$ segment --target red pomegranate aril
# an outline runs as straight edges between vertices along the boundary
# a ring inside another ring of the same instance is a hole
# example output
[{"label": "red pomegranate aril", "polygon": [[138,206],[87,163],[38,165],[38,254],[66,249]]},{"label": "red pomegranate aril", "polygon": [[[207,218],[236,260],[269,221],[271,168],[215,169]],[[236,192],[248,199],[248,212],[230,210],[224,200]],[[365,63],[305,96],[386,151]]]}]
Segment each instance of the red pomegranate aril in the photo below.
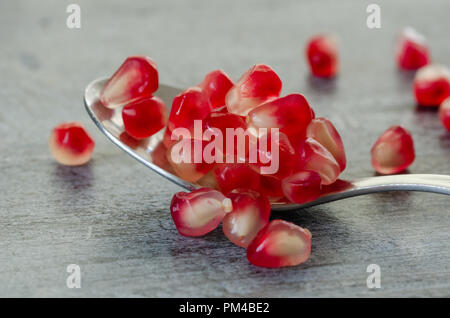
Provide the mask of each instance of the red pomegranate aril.
[{"label": "red pomegranate aril", "polygon": [[262,195],[254,191],[239,189],[235,189],[226,196],[232,200],[233,211],[225,216],[222,223],[223,232],[230,241],[239,246],[246,248],[255,237],[260,230],[268,224],[270,213],[270,203],[268,199]]},{"label": "red pomegranate aril", "polygon": [[314,139],[322,145],[331,153],[338,163],[340,167],[341,173],[346,167],[346,156],[343,142],[338,132],[332,123],[328,119],[324,118],[318,118],[312,120],[307,129],[306,136]]},{"label": "red pomegranate aril", "polygon": [[246,116],[251,110],[267,100],[278,97],[280,94],[282,86],[282,82],[276,73],[270,66],[262,64],[257,64],[244,73],[237,83],[229,90],[225,100],[228,111],[231,113],[242,116]]},{"label": "red pomegranate aril", "polygon": [[213,168],[214,164],[205,162],[203,155],[205,147],[208,143],[207,141],[194,139],[181,139],[181,140],[172,145],[167,151],[167,159],[171,166],[178,176],[187,181],[191,182],[195,182],[202,178],[209,171]]},{"label": "red pomegranate aril", "polygon": [[202,88],[205,95],[209,100],[213,108],[217,108],[225,105],[225,98],[227,93],[233,86],[233,82],[226,73],[222,70],[216,70],[207,74],[202,82],[199,86]]},{"label": "red pomegranate aril", "polygon": [[295,266],[304,262],[309,258],[311,250],[311,234],[308,230],[291,223],[281,220],[273,220],[261,230],[247,248],[247,257],[250,263],[257,266],[271,268],[276,268],[288,266]]},{"label": "red pomegranate aril", "polygon": [[103,105],[109,108],[114,108],[138,99],[151,97],[154,92],[158,89],[158,71],[155,63],[151,58],[144,56],[132,56],[127,58],[124,62],[108,81],[103,88],[101,92],[100,98]]},{"label": "red pomegranate aril", "polygon": [[410,132],[400,126],[393,126],[382,134],[371,149],[372,165],[375,170],[376,171],[381,174],[393,174],[401,172],[408,168],[413,162],[415,158],[414,144]]},{"label": "red pomegranate aril", "polygon": [[306,50],[306,54],[309,65],[311,72],[314,76],[326,78],[334,77],[338,71],[338,50],[337,41],[335,37],[330,35],[319,35],[314,37],[308,42]]},{"label": "red pomegranate aril", "polygon": [[412,28],[409,27],[404,29],[399,38],[397,45],[397,49],[396,56],[398,67],[407,70],[415,70],[426,65],[430,62],[430,56],[428,47],[424,36],[420,34]]},{"label": "red pomegranate aril", "polygon": [[445,128],[449,131],[450,131],[450,98],[449,96],[441,105],[439,111],[439,116],[442,123]]},{"label": "red pomegranate aril", "polygon": [[428,65],[420,69],[416,74],[414,81],[414,92],[417,103],[422,106],[433,107],[438,107],[446,98],[450,96],[450,71],[444,66],[434,64]]},{"label": "red pomegranate aril", "polygon": [[313,171],[301,171],[289,176],[282,181],[282,187],[284,196],[291,202],[301,204],[313,201],[320,196],[322,187],[321,182],[322,182],[321,178],[319,174]]},{"label": "red pomegranate aril", "polygon": [[269,101],[253,109],[248,115],[248,120],[249,126],[256,129],[263,128],[279,128],[281,132],[285,133],[289,136],[298,134],[304,132],[312,119],[313,114],[311,108],[303,95],[299,94],[291,94],[286,96]]},{"label": "red pomegranate aril", "polygon": [[143,99],[129,103],[122,108],[122,116],[126,132],[131,136],[137,139],[144,139],[154,134],[163,128],[167,120],[167,111],[164,102],[157,97],[153,97],[149,98]]},{"label": "red pomegranate aril", "polygon": [[183,192],[179,192],[174,195],[172,199],[170,208],[172,218],[178,231],[181,235],[193,237],[203,236],[216,228],[220,223],[226,214],[232,211],[232,204],[230,199],[225,197],[223,194],[216,190],[205,188],[201,188],[189,193]]},{"label": "red pomegranate aril", "polygon": [[271,201],[275,201],[279,199],[283,198],[284,195],[282,189],[282,183],[281,179],[274,177],[270,175],[260,175],[260,186],[258,191],[262,194],[269,198]]},{"label": "red pomegranate aril", "polygon": [[212,172],[214,175],[218,185],[219,189],[225,194],[226,194],[235,189],[258,190],[260,185],[260,178],[259,174],[252,169],[248,164],[242,163],[233,163],[229,164],[219,164]]},{"label": "red pomegranate aril", "polygon": [[71,166],[82,165],[88,162],[91,157],[95,146],[95,142],[87,132],[81,123],[75,122],[67,122],[57,125],[52,131],[49,140],[49,148],[52,155],[58,163]]}]

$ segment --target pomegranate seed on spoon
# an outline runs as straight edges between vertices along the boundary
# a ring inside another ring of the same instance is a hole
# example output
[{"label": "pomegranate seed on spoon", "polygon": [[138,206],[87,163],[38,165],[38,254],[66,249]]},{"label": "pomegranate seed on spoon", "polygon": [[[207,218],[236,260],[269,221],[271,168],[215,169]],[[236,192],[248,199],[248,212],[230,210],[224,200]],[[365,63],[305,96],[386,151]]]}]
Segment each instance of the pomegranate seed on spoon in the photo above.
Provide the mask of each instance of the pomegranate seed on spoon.
[{"label": "pomegranate seed on spoon", "polygon": [[291,223],[281,220],[273,220],[261,230],[247,248],[247,257],[250,263],[257,266],[271,268],[277,268],[287,266],[295,266],[306,261],[309,258],[311,249],[311,234],[308,230]]},{"label": "pomegranate seed on spoon", "polygon": [[414,93],[418,104],[422,106],[435,107],[439,106],[443,100],[450,96],[450,71],[444,66],[434,64],[428,65],[420,69],[416,74],[414,80]]},{"label": "pomegranate seed on spoon", "polygon": [[445,128],[449,131],[450,131],[450,97],[446,99],[445,99],[443,103],[441,105],[439,111],[439,116],[442,123]]},{"label": "pomegranate seed on spoon", "polygon": [[283,198],[284,195],[282,189],[282,184],[281,179],[275,177],[270,175],[260,175],[260,183],[259,192],[267,197],[272,201],[275,201],[279,199]]},{"label": "pomegranate seed on spoon", "polygon": [[383,174],[393,174],[401,172],[408,168],[413,162],[415,158],[415,154],[413,140],[411,134],[407,130],[400,126],[393,126],[382,134],[371,149],[372,165],[376,172]]},{"label": "pomegranate seed on spoon", "polygon": [[127,58],[124,62],[108,81],[103,88],[101,92],[100,98],[103,105],[109,108],[114,108],[138,99],[151,97],[154,92],[158,89],[158,71],[155,63],[151,58],[144,56],[132,56]]},{"label": "pomegranate seed on spoon", "polygon": [[233,190],[237,188],[241,189],[250,190],[258,190],[260,183],[260,178],[259,174],[249,167],[249,165],[244,163],[232,163],[230,164],[220,164],[214,169],[213,173],[217,182],[219,188],[222,192],[226,194]]},{"label": "pomegranate seed on spoon", "polygon": [[170,208],[172,218],[178,231],[181,235],[195,237],[202,236],[214,230],[220,223],[226,214],[232,211],[232,204],[230,199],[225,197],[223,194],[216,190],[205,188],[201,188],[189,193],[183,192],[179,192],[174,195],[172,199]]},{"label": "pomegranate seed on spoon", "polygon": [[430,62],[430,56],[428,47],[426,43],[425,37],[412,28],[410,27],[404,29],[400,36],[398,40],[396,56],[398,67],[408,70],[415,70],[426,65]]},{"label": "pomegranate seed on spoon", "polygon": [[338,54],[337,41],[335,37],[331,35],[319,35],[314,37],[308,42],[306,50],[306,54],[309,65],[311,72],[314,76],[328,78],[333,77],[337,74],[338,70]]},{"label": "pomegranate seed on spoon", "polygon": [[282,82],[278,76],[270,66],[262,64],[256,64],[242,75],[238,82],[232,87],[226,96],[225,100],[228,111],[231,113],[242,116],[246,116],[251,110],[260,104],[270,99],[278,97],[280,94],[282,86]]},{"label": "pomegranate seed on spoon", "polygon": [[322,181],[319,174],[313,171],[302,171],[294,174],[282,180],[282,186],[283,192],[286,198],[291,202],[301,204],[313,201],[320,196],[322,187],[321,183]]},{"label": "pomegranate seed on spoon", "polygon": [[225,216],[222,223],[223,232],[231,242],[242,247],[247,247],[261,229],[268,224],[270,213],[270,204],[267,198],[256,192],[242,189],[235,189],[226,196],[232,200],[233,211]]},{"label": "pomegranate seed on spoon", "polygon": [[164,102],[157,97],[153,97],[149,98],[143,99],[126,104],[122,110],[122,116],[126,132],[135,139],[144,139],[154,134],[163,128],[167,120],[167,111]]},{"label": "pomegranate seed on spoon", "polygon": [[226,73],[222,70],[216,70],[207,74],[199,86],[202,88],[205,95],[209,100],[213,108],[217,108],[225,105],[225,97],[228,92],[234,85],[232,81]]},{"label": "pomegranate seed on spoon", "polygon": [[67,122],[56,126],[52,131],[49,140],[49,148],[52,155],[58,163],[72,166],[85,164],[89,161],[92,155],[95,145],[94,141],[87,132],[81,123],[75,122]]}]

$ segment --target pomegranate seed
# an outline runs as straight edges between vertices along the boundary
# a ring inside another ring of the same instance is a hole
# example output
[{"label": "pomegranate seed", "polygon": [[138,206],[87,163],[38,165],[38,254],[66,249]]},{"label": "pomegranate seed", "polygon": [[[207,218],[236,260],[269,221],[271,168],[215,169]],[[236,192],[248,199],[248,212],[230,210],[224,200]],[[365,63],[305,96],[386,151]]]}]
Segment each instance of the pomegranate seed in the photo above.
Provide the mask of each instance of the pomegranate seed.
[{"label": "pomegranate seed", "polygon": [[244,73],[237,83],[232,87],[226,96],[225,100],[228,111],[231,113],[242,116],[246,116],[251,110],[260,104],[270,99],[278,97],[281,91],[282,83],[278,76],[271,67],[263,64],[257,64]]},{"label": "pomegranate seed", "polygon": [[195,182],[202,178],[205,174],[213,168],[213,164],[205,162],[203,158],[203,152],[205,147],[208,143],[207,141],[194,139],[181,139],[181,140],[172,145],[168,150],[166,156],[170,164],[178,176],[187,181],[191,182]]},{"label": "pomegranate seed", "polygon": [[220,164],[215,168],[213,173],[217,182],[219,188],[222,192],[226,194],[235,189],[255,190],[256,192],[259,188],[260,182],[260,178],[259,174],[249,167],[249,165],[242,163],[237,163],[233,164]]},{"label": "pomegranate seed", "polygon": [[379,138],[371,149],[372,165],[377,172],[383,174],[394,174],[405,170],[412,164],[415,158],[415,154],[413,140],[410,132],[400,126],[393,126],[384,132]]},{"label": "pomegranate seed", "polygon": [[281,220],[273,220],[259,232],[255,238],[247,248],[247,257],[250,263],[257,266],[271,268],[277,268],[285,266],[294,266],[304,262],[309,258],[311,247],[311,234],[308,230],[291,223]]},{"label": "pomegranate seed", "polygon": [[418,104],[424,106],[439,106],[443,100],[450,96],[450,72],[446,67],[434,64],[432,65],[428,65],[420,69],[417,73],[414,80],[414,92]]},{"label": "pomegranate seed", "polygon": [[114,108],[138,99],[151,97],[154,92],[158,89],[158,71],[155,63],[151,58],[144,56],[132,56],[127,58],[124,62],[108,81],[103,88],[101,92],[101,101],[107,108]]},{"label": "pomegranate seed", "polygon": [[289,136],[298,134],[304,132],[312,119],[313,114],[307,101],[303,95],[299,94],[292,94],[269,101],[253,109],[248,115],[249,126],[256,129],[263,128],[279,128],[281,132],[285,133]]},{"label": "pomegranate seed", "polygon": [[449,131],[450,131],[450,98],[447,98],[441,105],[439,111],[439,113],[440,119],[444,127]]},{"label": "pomegranate seed", "polygon": [[52,155],[58,163],[72,166],[85,164],[90,160],[95,146],[95,142],[87,132],[81,123],[75,122],[68,122],[57,125],[52,131],[49,140],[49,148]]},{"label": "pomegranate seed", "polygon": [[415,70],[428,64],[430,60],[430,56],[428,48],[424,36],[415,31],[413,28],[407,27],[401,34],[399,38],[396,55],[397,61],[398,66],[403,69],[410,70]]},{"label": "pomegranate seed", "polygon": [[333,156],[324,146],[314,139],[308,138],[299,146],[297,154],[298,158],[296,162],[297,166],[294,170],[299,171],[308,170],[317,172],[321,177],[323,185],[329,185],[336,181],[340,173],[340,169],[339,165]]},{"label": "pomegranate seed", "polygon": [[314,76],[328,78],[333,77],[337,74],[338,70],[338,54],[337,41],[335,37],[330,35],[319,35],[312,38],[307,45],[306,52],[307,58],[310,68],[311,72]]},{"label": "pomegranate seed", "polygon": [[202,88],[205,95],[209,100],[213,108],[221,107],[225,105],[225,97],[228,92],[233,86],[233,82],[224,71],[220,70],[216,70],[207,74],[202,82],[199,86]]},{"label": "pomegranate seed", "polygon": [[228,194],[227,197],[231,199],[233,208],[233,211],[225,216],[222,223],[223,231],[225,235],[232,243],[245,248],[250,244],[260,230],[268,224],[270,213],[270,203],[267,198],[256,192],[247,190],[237,189]]},{"label": "pomegranate seed", "polygon": [[143,99],[129,103],[122,108],[122,116],[126,132],[131,136],[137,139],[144,139],[154,134],[163,128],[167,119],[167,111],[164,102],[157,97],[150,97],[152,98]]},{"label": "pomegranate seed", "polygon": [[201,188],[189,193],[183,192],[178,192],[173,196],[170,207],[172,218],[178,231],[181,235],[195,237],[202,236],[214,230],[220,223],[226,214],[232,211],[232,205],[231,200],[218,191],[206,188]]},{"label": "pomegranate seed", "polygon": [[287,199],[294,203],[302,204],[308,202],[313,201],[319,197],[321,193],[321,183],[322,181],[318,173],[311,171],[302,171],[294,174],[282,180],[282,185],[283,193]]},{"label": "pomegranate seed", "polygon": [[279,199],[283,198],[284,195],[282,189],[282,184],[281,179],[268,175],[260,175],[260,183],[259,192],[267,197],[272,201],[275,201]]},{"label": "pomegranate seed", "polygon": [[339,164],[341,173],[346,167],[346,156],[343,142],[337,130],[329,120],[325,118],[318,118],[312,120],[307,129],[306,136],[314,139],[324,146],[333,156]]}]

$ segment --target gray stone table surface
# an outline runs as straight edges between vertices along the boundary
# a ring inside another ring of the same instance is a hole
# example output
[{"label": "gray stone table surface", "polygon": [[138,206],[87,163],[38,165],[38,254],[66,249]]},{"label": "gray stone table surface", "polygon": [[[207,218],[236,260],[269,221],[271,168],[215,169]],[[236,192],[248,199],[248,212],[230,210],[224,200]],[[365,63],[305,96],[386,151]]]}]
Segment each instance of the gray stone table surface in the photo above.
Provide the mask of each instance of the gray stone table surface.
[{"label": "gray stone table surface", "polygon": [[[110,143],[89,120],[82,103],[83,89],[92,79],[112,73],[127,55],[146,54],[155,59],[159,68],[161,82],[183,88],[197,84],[209,70],[223,68],[235,79],[254,63],[270,64],[284,81],[283,92],[303,92],[320,115],[330,117],[341,132],[348,152],[348,166],[343,178],[373,176],[369,151],[376,138],[390,125],[401,124],[411,130],[416,143],[417,157],[409,172],[450,174],[450,136],[440,125],[436,112],[417,108],[411,92],[413,74],[397,71],[394,61],[394,38],[402,27],[411,24],[427,36],[434,61],[450,65],[450,4],[448,0],[424,1],[377,1],[381,8],[381,29],[366,28],[368,1],[210,1],[86,1],[0,1],[0,132],[3,137],[0,147],[0,296],[60,297],[117,296],[225,296],[236,297],[259,296],[281,297],[316,296],[450,296],[450,230],[449,197],[422,193],[392,193],[364,196],[303,210],[272,215],[309,228],[313,234],[312,256],[301,266],[276,270],[257,268],[247,262],[244,250],[232,245],[222,234],[220,228],[203,238],[192,239],[179,236],[170,218],[169,205],[172,194],[180,189],[138,163]],[[54,125],[67,120],[82,120],[97,142],[92,162],[83,167],[61,167],[50,156],[47,145],[49,133]],[[322,81],[309,77],[302,50],[308,37],[317,32],[333,32],[339,35],[342,71],[334,81]],[[66,6],[73,2],[81,6],[81,29],[66,28]],[[66,285],[68,264],[78,264],[81,269],[81,289],[69,289]],[[366,267],[373,263],[381,267],[381,289],[368,289]]]}]

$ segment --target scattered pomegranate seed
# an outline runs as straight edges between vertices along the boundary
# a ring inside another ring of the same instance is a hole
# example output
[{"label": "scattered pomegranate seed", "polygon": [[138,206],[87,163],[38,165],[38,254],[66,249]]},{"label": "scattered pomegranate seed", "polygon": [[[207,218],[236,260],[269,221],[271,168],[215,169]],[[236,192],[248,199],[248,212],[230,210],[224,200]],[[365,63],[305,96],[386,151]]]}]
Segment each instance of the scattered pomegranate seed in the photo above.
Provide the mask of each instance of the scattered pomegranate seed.
[{"label": "scattered pomegranate seed", "polygon": [[201,188],[189,193],[183,192],[178,192],[173,196],[170,207],[172,218],[178,231],[181,235],[195,237],[202,236],[214,230],[220,223],[226,214],[232,211],[232,205],[231,200],[218,191],[206,188]]},{"label": "scattered pomegranate seed", "polygon": [[269,101],[253,109],[248,115],[248,120],[249,126],[256,129],[263,128],[279,128],[280,131],[288,135],[295,135],[304,132],[312,119],[313,114],[307,101],[303,95],[299,94],[292,94]]},{"label": "scattered pomegranate seed", "polygon": [[428,65],[420,69],[416,74],[414,81],[414,93],[418,104],[423,106],[436,107],[440,105],[444,99],[450,96],[450,71],[445,67],[440,65],[432,64],[433,65]]},{"label": "scattered pomegranate seed", "polygon": [[250,263],[257,266],[271,268],[277,268],[287,266],[294,266],[306,261],[309,257],[311,249],[311,234],[308,230],[291,223],[281,220],[273,220],[259,232],[255,238],[247,248],[247,257]]},{"label": "scattered pomegranate seed", "polygon": [[260,178],[259,174],[249,167],[249,165],[244,163],[235,163],[233,164],[220,164],[214,169],[213,173],[217,182],[218,187],[222,192],[226,194],[233,190],[238,188],[240,189],[253,190],[258,191],[260,183]]},{"label": "scattered pomegranate seed", "polygon": [[199,86],[202,88],[205,95],[209,100],[213,108],[221,107],[225,105],[225,97],[228,92],[233,86],[233,82],[225,72],[221,70],[216,70],[207,74],[202,82]]},{"label": "scattered pomegranate seed", "polygon": [[157,97],[153,97],[149,98],[143,99],[129,103],[122,108],[122,116],[126,132],[135,139],[144,139],[154,134],[163,128],[167,120],[167,111],[164,102]]},{"label": "scattered pomegranate seed", "polygon": [[280,94],[282,86],[281,80],[271,67],[263,64],[257,64],[244,73],[237,83],[232,87],[226,96],[225,100],[228,111],[231,113],[242,116],[246,116],[251,110],[260,104],[270,99],[278,97]]},{"label": "scattered pomegranate seed", "polygon": [[332,123],[328,119],[324,118],[318,118],[312,120],[307,129],[306,136],[314,139],[322,145],[331,153],[338,163],[340,167],[341,173],[346,167],[346,156],[343,142],[338,132]]},{"label": "scattered pomegranate seed", "polygon": [[450,98],[448,98],[444,100],[444,101],[441,105],[439,111],[439,116],[442,123],[445,128],[449,131],[450,131]]},{"label": "scattered pomegranate seed", "polygon": [[312,38],[307,45],[306,52],[307,59],[310,67],[311,72],[314,76],[328,78],[333,77],[337,74],[338,70],[338,54],[337,41],[335,37],[330,35],[319,35]]},{"label": "scattered pomegranate seed", "polygon": [[313,171],[302,171],[294,174],[282,180],[282,187],[284,195],[290,202],[301,204],[313,201],[320,196],[322,187],[321,183],[322,181],[319,174]]},{"label": "scattered pomegranate seed", "polygon": [[275,201],[279,199],[283,198],[284,195],[282,189],[282,184],[281,179],[274,177],[270,175],[260,175],[260,183],[259,192],[267,197],[272,201]]},{"label": "scattered pomegranate seed", "polygon": [[270,213],[270,203],[268,199],[259,193],[252,191],[239,189],[235,189],[226,196],[232,200],[233,211],[225,216],[222,223],[223,232],[230,241],[239,246],[246,248],[255,237],[260,230],[268,224]]},{"label": "scattered pomegranate seed", "polygon": [[415,70],[426,65],[430,62],[430,56],[428,47],[426,43],[425,37],[412,28],[409,27],[404,29],[400,36],[398,41],[397,48],[396,57],[398,66],[403,69],[410,70]]},{"label": "scattered pomegranate seed", "polygon": [[158,71],[155,63],[151,58],[144,56],[132,56],[127,58],[124,62],[108,81],[102,89],[100,98],[103,105],[109,108],[114,108],[138,99],[151,97],[154,92],[158,89]]},{"label": "scattered pomegranate seed", "polygon": [[95,146],[95,142],[87,132],[81,123],[75,122],[68,122],[57,125],[52,131],[49,140],[49,148],[52,155],[59,164],[74,166],[77,165],[82,165],[88,162],[91,157]]},{"label": "scattered pomegranate seed", "polygon": [[372,163],[373,168],[379,173],[384,174],[394,174],[405,170],[412,164],[415,158],[415,154],[413,140],[410,132],[400,126],[393,126],[384,132],[379,138],[371,149]]}]

